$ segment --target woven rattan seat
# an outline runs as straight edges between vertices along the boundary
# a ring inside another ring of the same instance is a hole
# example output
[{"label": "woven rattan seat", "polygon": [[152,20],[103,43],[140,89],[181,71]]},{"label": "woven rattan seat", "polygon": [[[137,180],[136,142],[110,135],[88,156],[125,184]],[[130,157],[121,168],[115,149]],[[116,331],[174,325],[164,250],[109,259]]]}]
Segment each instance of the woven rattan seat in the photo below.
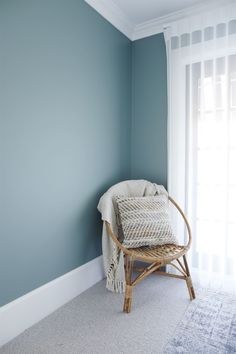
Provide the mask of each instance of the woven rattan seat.
[{"label": "woven rattan seat", "polygon": [[[133,287],[150,274],[153,273],[185,280],[187,285],[191,301],[195,298],[195,294],[191,279],[188,265],[186,255],[190,247],[192,238],[189,224],[185,215],[177,203],[170,197],[168,198],[174,206],[178,210],[184,221],[187,229],[188,241],[185,246],[180,245],[168,244],[160,246],[151,247],[127,248],[119,242],[118,238],[113,232],[109,223],[105,221],[108,234],[123,253],[125,257],[125,267],[126,287],[123,311],[127,313],[131,312],[132,293]],[[133,266],[136,260],[150,263],[149,267],[135,269],[141,272],[135,279],[132,279]],[[159,269],[166,265],[170,265],[176,269],[180,274],[166,272]],[[179,260],[183,256],[183,262]]]},{"label": "woven rattan seat", "polygon": [[132,256],[140,260],[144,260],[146,257],[146,261],[155,262],[162,262],[164,258],[168,262],[170,261],[177,258],[181,257],[183,254],[187,252],[186,246],[182,246],[170,244],[166,244],[166,245],[151,247],[143,247],[131,249],[128,250],[132,252]]}]

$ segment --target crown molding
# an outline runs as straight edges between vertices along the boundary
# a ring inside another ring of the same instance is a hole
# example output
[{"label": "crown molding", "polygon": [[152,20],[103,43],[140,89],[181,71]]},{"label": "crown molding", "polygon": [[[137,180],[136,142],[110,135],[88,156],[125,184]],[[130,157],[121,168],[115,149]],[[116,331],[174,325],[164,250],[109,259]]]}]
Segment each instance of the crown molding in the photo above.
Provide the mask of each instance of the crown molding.
[{"label": "crown molding", "polygon": [[151,36],[160,33],[162,33],[165,27],[170,26],[174,22],[184,18],[196,15],[202,12],[209,11],[217,7],[222,5],[226,5],[235,1],[236,0],[210,0],[194,6],[186,8],[182,10],[170,13],[170,14],[137,24],[134,24],[124,12],[111,0],[85,0],[85,1],[121,32],[125,35],[132,41]]},{"label": "crown molding", "polygon": [[206,3],[202,3],[179,11],[173,12],[167,15],[150,20],[139,24],[134,27],[133,32],[132,39],[133,41],[150,36],[163,32],[165,27],[171,26],[171,23],[175,22],[184,18],[193,16],[206,11],[210,11],[213,9],[222,5],[226,5],[235,1],[236,0],[212,0]]},{"label": "crown molding", "polygon": [[93,8],[102,16],[127,37],[131,40],[132,40],[133,30],[135,26],[121,9],[111,0],[84,0],[85,2]]}]

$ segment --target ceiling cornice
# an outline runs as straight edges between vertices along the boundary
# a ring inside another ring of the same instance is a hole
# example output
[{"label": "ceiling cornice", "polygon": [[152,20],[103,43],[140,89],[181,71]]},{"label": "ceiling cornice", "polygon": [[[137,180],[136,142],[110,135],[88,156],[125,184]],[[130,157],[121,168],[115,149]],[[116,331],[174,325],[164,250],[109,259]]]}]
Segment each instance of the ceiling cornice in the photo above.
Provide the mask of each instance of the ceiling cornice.
[{"label": "ceiling cornice", "polygon": [[132,40],[133,30],[135,26],[121,9],[111,0],[85,0],[86,4],[87,3],[97,11],[101,15],[115,27],[121,32],[125,35],[131,40]]},{"label": "ceiling cornice", "polygon": [[184,18],[193,16],[206,11],[210,11],[216,7],[235,1],[233,0],[211,0],[211,1],[190,7],[179,11],[173,12],[167,15],[150,20],[139,24],[134,27],[133,31],[132,40],[137,40],[143,38],[159,33],[163,32],[164,28],[170,25],[174,22]]},{"label": "ceiling cornice", "polygon": [[124,34],[132,41],[150,36],[156,34],[163,32],[164,27],[165,27],[176,21],[186,17],[193,16],[197,14],[205,11],[209,11],[213,9],[217,6],[224,5],[236,1],[234,0],[211,0],[206,3],[203,3],[174,12],[164,16],[155,18],[151,20],[135,25],[119,7],[111,0],[84,0],[98,12],[115,27]]}]

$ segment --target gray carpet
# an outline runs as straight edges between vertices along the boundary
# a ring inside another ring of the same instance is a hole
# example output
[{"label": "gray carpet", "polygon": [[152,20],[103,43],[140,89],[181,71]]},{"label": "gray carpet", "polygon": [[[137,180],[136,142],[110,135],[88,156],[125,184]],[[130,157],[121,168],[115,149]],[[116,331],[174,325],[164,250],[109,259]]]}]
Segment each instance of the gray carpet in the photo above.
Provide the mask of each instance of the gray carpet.
[{"label": "gray carpet", "polygon": [[129,315],[122,313],[123,295],[109,293],[105,288],[105,281],[100,282],[37,324],[0,349],[1,354],[81,354],[108,354],[142,353],[149,354],[153,353],[157,354],[162,352],[167,342],[173,335],[176,327],[190,302],[185,281],[151,275],[137,286],[134,290],[134,298],[132,311]]}]

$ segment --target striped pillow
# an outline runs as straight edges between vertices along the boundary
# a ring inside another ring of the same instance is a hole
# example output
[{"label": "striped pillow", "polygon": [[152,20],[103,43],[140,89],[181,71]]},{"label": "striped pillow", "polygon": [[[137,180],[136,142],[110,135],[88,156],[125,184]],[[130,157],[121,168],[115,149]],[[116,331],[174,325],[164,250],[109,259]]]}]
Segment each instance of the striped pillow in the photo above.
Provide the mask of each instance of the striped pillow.
[{"label": "striped pillow", "polygon": [[166,244],[177,244],[177,241],[174,235],[170,224],[169,209],[169,204],[168,197],[162,193],[161,195],[146,197],[116,197],[117,207],[123,235],[123,245],[128,248],[135,248],[143,246],[154,246]]}]

